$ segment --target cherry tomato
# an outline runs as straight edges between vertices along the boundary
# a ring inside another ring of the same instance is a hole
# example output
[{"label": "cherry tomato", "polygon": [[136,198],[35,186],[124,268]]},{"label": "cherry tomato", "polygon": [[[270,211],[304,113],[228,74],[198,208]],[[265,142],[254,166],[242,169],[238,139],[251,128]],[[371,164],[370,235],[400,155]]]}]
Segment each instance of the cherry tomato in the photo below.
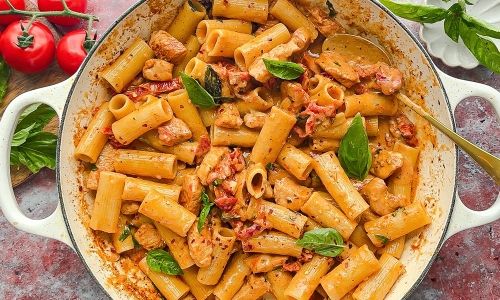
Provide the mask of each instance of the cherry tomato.
[{"label": "cherry tomato", "polygon": [[84,44],[86,37],[86,30],[78,30],[72,31],[63,36],[59,43],[57,47],[56,56],[58,63],[62,70],[63,70],[70,75],[74,74],[76,72],[87,55],[87,52],[84,46]]},{"label": "cherry tomato", "polygon": [[[54,57],[55,51],[55,41],[51,32],[47,26],[39,22],[35,21],[28,31],[29,36],[32,36],[33,38],[31,43],[25,41],[21,42],[18,37],[23,35],[21,24],[27,29],[29,21],[25,20],[12,23],[5,29],[0,38],[0,47],[4,59],[12,68],[25,73],[35,73],[46,69],[51,63]],[[25,43],[24,47],[18,46]]]},{"label": "cherry tomato", "polygon": [[[23,16],[11,15],[6,15],[4,16],[0,16],[0,24],[5,25],[7,25],[13,22],[20,20]],[[10,0],[10,2],[14,7],[18,9],[24,10],[26,9],[25,2],[24,0]],[[0,11],[5,10],[9,10],[9,5],[8,5],[6,0],[0,0]]]},{"label": "cherry tomato", "polygon": [[[63,5],[61,0],[37,0],[38,4],[39,11],[59,11],[63,10]],[[61,17],[48,17],[47,19],[51,22],[55,24],[66,26],[75,25],[79,23],[80,19],[72,17]],[[68,8],[76,12],[85,13],[87,6],[87,0],[66,0]]]}]

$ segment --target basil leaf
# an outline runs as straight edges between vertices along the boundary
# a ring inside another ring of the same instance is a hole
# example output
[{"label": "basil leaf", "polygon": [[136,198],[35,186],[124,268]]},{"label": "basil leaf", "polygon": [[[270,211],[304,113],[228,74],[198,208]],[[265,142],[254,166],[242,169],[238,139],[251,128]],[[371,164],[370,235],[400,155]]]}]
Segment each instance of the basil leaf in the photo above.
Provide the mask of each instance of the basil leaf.
[{"label": "basil leaf", "polygon": [[207,69],[206,70],[204,80],[205,78],[205,90],[215,98],[217,98],[221,97],[222,93],[222,83],[216,71],[209,65],[207,65]]},{"label": "basil leaf", "polygon": [[126,239],[131,235],[131,231],[129,226],[127,226],[129,225],[125,226],[122,232],[119,237],[119,241],[123,242]]},{"label": "basil leaf", "polygon": [[306,232],[303,237],[296,242],[296,244],[309,250],[314,250],[315,253],[325,256],[331,257],[335,257],[339,255],[343,252],[344,248],[343,239],[339,232],[332,228],[321,228]]},{"label": "basil leaf", "polygon": [[375,237],[380,240],[383,245],[385,245],[389,242],[389,238],[383,235],[377,234],[375,234]]},{"label": "basil leaf", "polygon": [[34,130],[41,131],[45,125],[46,125],[56,116],[56,112],[49,106],[45,104],[33,104],[28,107],[21,115],[19,119],[18,124],[16,128],[16,132],[23,129],[35,124]]},{"label": "basil leaf", "polygon": [[293,80],[298,78],[304,73],[304,69],[298,64],[292,62],[263,59],[266,69],[273,75],[278,78],[286,80]]},{"label": "basil leaf", "polygon": [[201,232],[202,229],[210,212],[211,208],[215,205],[214,204],[209,198],[208,195],[204,190],[201,195],[200,199],[202,202],[202,209],[200,213],[197,225],[198,232]]},{"label": "basil leaf", "polygon": [[160,272],[169,275],[179,275],[183,274],[183,271],[175,260],[167,251],[160,249],[156,249],[148,252],[146,257],[146,261],[150,269],[155,272]]},{"label": "basil leaf", "polygon": [[338,153],[338,157],[342,167],[349,177],[355,178],[359,180],[364,180],[366,177],[370,168],[372,159],[367,134],[363,125],[362,119],[359,112],[354,118],[347,132],[341,141]]},{"label": "basil leaf", "polygon": [[51,133],[45,132],[37,132],[35,133],[31,133],[24,143],[18,146],[11,147],[11,153],[10,157],[11,161],[11,165],[25,165],[32,173],[36,173],[41,169],[45,167],[52,169],[54,169],[56,164],[55,160],[55,156],[57,140],[57,136]]},{"label": "basil leaf", "polygon": [[459,38],[459,27],[461,15],[462,11],[463,13],[463,8],[457,3],[451,6],[448,11],[449,11],[449,15],[445,18],[444,25],[445,32],[453,41],[458,42]]},{"label": "basil leaf", "polygon": [[495,44],[489,40],[479,36],[476,30],[469,27],[466,22],[462,21],[459,27],[460,35],[463,41],[466,46],[476,58],[479,62],[495,73],[500,73],[500,53]]},{"label": "basil leaf", "polygon": [[266,166],[266,170],[270,171],[275,169],[275,165],[274,164],[270,162],[271,163],[267,163]]},{"label": "basil leaf", "polygon": [[198,81],[185,74],[181,72],[180,75],[181,79],[186,90],[192,103],[202,108],[211,108],[217,105],[216,104],[213,97],[202,87]]},{"label": "basil leaf", "polygon": [[326,1],[326,5],[328,9],[329,13],[328,12],[329,17],[333,18],[334,17],[337,15],[337,12],[334,7],[332,3],[328,0]]},{"label": "basil leaf", "polygon": [[38,124],[34,123],[30,125],[30,126],[15,132],[14,136],[13,137],[11,145],[12,147],[16,147],[21,145],[25,143],[34,127]]},{"label": "basil leaf", "polygon": [[462,14],[462,19],[468,26],[469,27],[475,29],[478,34],[495,38],[500,39],[500,28],[493,26],[473,17],[465,13]]},{"label": "basil leaf", "polygon": [[8,82],[10,78],[11,73],[10,68],[5,62],[1,56],[0,57],[0,103],[2,103],[3,99],[5,96],[7,92],[8,86]]},{"label": "basil leaf", "polygon": [[418,22],[423,23],[434,23],[445,19],[448,14],[447,10],[436,6],[428,5],[421,5],[410,3],[400,3],[389,0],[379,0],[385,6],[393,13],[398,16],[409,20]]}]

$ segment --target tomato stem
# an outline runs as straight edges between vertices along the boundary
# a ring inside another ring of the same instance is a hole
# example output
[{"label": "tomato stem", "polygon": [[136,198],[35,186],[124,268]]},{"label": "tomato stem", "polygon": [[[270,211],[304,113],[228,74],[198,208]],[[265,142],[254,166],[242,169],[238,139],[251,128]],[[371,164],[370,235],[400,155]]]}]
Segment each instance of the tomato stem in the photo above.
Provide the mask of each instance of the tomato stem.
[{"label": "tomato stem", "polygon": [[33,11],[21,10],[17,9],[13,6],[9,0],[5,0],[9,6],[10,10],[4,10],[0,11],[0,15],[18,15],[27,16],[35,18],[57,16],[65,16],[72,17],[89,20],[92,19],[99,22],[99,18],[97,16],[89,14],[81,13],[71,10],[67,5],[65,0],[61,0],[65,9],[61,11],[43,11],[45,12],[37,11]]}]

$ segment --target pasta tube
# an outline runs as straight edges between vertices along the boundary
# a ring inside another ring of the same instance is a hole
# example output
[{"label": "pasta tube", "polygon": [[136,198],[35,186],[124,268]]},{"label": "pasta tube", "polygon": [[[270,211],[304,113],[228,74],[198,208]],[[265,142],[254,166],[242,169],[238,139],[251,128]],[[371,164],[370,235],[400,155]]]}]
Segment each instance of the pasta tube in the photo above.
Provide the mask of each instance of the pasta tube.
[{"label": "pasta tube", "polygon": [[155,149],[162,152],[171,154],[176,156],[177,160],[184,162],[188,164],[193,164],[194,162],[199,144],[198,142],[191,142],[187,141],[173,146],[167,146],[163,145],[159,139],[158,131],[154,130],[151,130],[140,137],[140,140]]},{"label": "pasta tube", "polygon": [[415,148],[406,145],[398,141],[394,146],[394,151],[401,153],[403,157],[403,166],[399,169],[395,171],[393,175],[389,178],[388,183],[389,192],[395,195],[403,196],[404,198],[409,200],[412,199],[412,184],[415,171],[418,162],[419,150]]},{"label": "pasta tube", "polygon": [[333,300],[339,300],[350,291],[369,276],[378,271],[381,267],[380,263],[366,245],[364,245],[352,253],[352,255],[335,268],[320,280],[321,285],[327,293],[329,298]]},{"label": "pasta tube", "polygon": [[224,271],[224,269],[231,255],[236,238],[236,235],[234,231],[228,228],[220,227],[214,233],[213,238],[214,242],[213,257],[210,266],[201,268],[200,269],[197,276],[199,282],[208,285],[214,285],[218,283]]},{"label": "pasta tube", "polygon": [[172,22],[167,30],[168,33],[182,43],[186,42],[190,36],[194,34],[196,28],[198,23],[206,16],[206,12],[205,7],[195,0],[184,1],[184,4],[179,12]]},{"label": "pasta tube", "polygon": [[235,0],[231,1],[223,0],[214,0],[213,3],[212,13],[214,17],[221,17],[230,18],[248,21],[263,24],[267,21],[268,13],[268,0]]},{"label": "pasta tube", "polygon": [[197,279],[198,268],[194,266],[188,269],[183,270],[183,275],[181,276],[184,281],[190,288],[191,293],[195,296],[196,300],[204,300],[208,298],[212,294],[213,290],[213,286],[203,285],[205,284],[200,283]]},{"label": "pasta tube", "polygon": [[171,179],[175,178],[177,170],[177,161],[175,156],[170,154],[145,151],[120,149],[116,151],[116,156],[113,161],[113,165],[116,172],[140,176]]},{"label": "pasta tube", "polygon": [[287,261],[288,257],[286,256],[276,256],[265,254],[257,254],[249,256],[245,260],[245,262],[250,268],[253,274],[272,271],[274,269],[283,265]]},{"label": "pasta tube", "polygon": [[257,163],[265,164],[274,162],[278,156],[291,130],[296,122],[296,117],[275,106],[273,106],[270,114],[266,120],[262,129],[258,137],[255,145],[250,155],[250,161]]},{"label": "pasta tube", "polygon": [[110,99],[109,105],[109,109],[110,111],[114,116],[116,120],[119,120],[131,113],[135,110],[135,105],[133,101],[129,99],[129,97],[123,94],[118,94],[114,96]]},{"label": "pasta tube", "polygon": [[132,234],[128,235],[125,239],[122,240],[120,239],[125,228],[127,219],[125,216],[121,215],[120,214],[118,224],[118,228],[117,232],[113,233],[112,232],[111,238],[115,252],[119,254],[124,252],[130,250],[134,249],[135,247],[133,239]]},{"label": "pasta tube", "polygon": [[152,190],[154,190],[163,195],[171,201],[177,202],[180,194],[181,188],[180,186],[160,183],[155,182],[131,177],[126,177],[122,195],[122,200],[143,201],[146,195]]},{"label": "pasta tube", "polygon": [[248,22],[240,20],[202,20],[198,25],[196,31],[196,36],[199,42],[200,43],[204,43],[211,32],[217,29],[224,29],[246,34],[252,34],[252,26],[251,22]]},{"label": "pasta tube", "polygon": [[231,129],[212,125],[210,130],[211,142],[213,146],[232,146],[249,148],[254,146],[257,140],[259,133],[258,131],[252,130],[245,126],[242,126],[238,129]]},{"label": "pasta tube", "polygon": [[175,233],[183,237],[185,237],[192,224],[196,221],[196,216],[188,210],[177,203],[172,201],[155,191],[151,191],[147,195],[139,208],[139,212],[171,230]]},{"label": "pasta tube", "polygon": [[169,300],[178,300],[182,298],[189,293],[189,288],[179,277],[151,271],[144,257],[139,263],[139,268],[145,273],[164,297]]},{"label": "pasta tube", "polygon": [[270,283],[271,291],[277,300],[290,300],[290,297],[286,296],[285,293],[286,288],[288,287],[292,279],[292,275],[288,272],[281,269],[277,269],[266,273],[266,277],[269,283]]},{"label": "pasta tube", "polygon": [[355,116],[358,112],[364,116],[377,116],[381,115],[386,116],[394,116],[398,109],[398,102],[391,96],[387,96],[382,94],[374,93],[362,93],[364,94],[345,96],[345,113],[346,117],[351,117]]},{"label": "pasta tube", "polygon": [[315,27],[313,23],[306,18],[294,5],[287,0],[277,0],[274,4],[270,9],[270,14],[280,21],[293,31],[294,31],[302,27],[306,28],[310,33],[313,41],[317,38],[318,32]]},{"label": "pasta tube", "polygon": [[396,239],[388,242],[383,248],[379,248],[377,252],[380,255],[385,253],[390,255],[398,259],[401,258],[402,254],[404,250],[405,242],[405,236]]},{"label": "pasta tube", "polygon": [[287,255],[297,257],[301,255],[302,251],[302,247],[298,246],[295,239],[285,234],[274,231],[269,232],[261,234],[257,236],[244,241],[242,241],[243,249],[246,252],[263,253],[281,255]]},{"label": "pasta tube", "polygon": [[386,242],[394,240],[430,223],[431,223],[431,219],[420,201],[415,201],[414,203],[399,209],[390,214],[385,215],[375,220],[364,223],[364,226],[369,238],[375,246],[379,247],[383,246]]},{"label": "pasta tube", "polygon": [[195,36],[191,35],[187,40],[185,44],[185,46],[187,51],[181,62],[178,63],[174,68],[173,77],[177,77],[181,74],[179,73],[184,71],[189,61],[196,56],[201,46],[198,40]]},{"label": "pasta tube", "polygon": [[345,240],[349,239],[356,226],[356,223],[348,218],[336,207],[332,203],[333,199],[330,198],[328,194],[321,192],[314,192],[305,204],[302,206],[301,211],[303,212],[315,221],[328,228],[334,228],[340,233]]},{"label": "pasta tube", "polygon": [[216,286],[213,293],[218,299],[223,300],[231,300],[244,283],[245,277],[251,274],[251,271],[244,261],[247,255],[242,253],[243,252],[239,252],[234,255],[220,282]]},{"label": "pasta tube", "polygon": [[248,192],[255,198],[260,198],[264,194],[267,183],[267,172],[263,164],[259,163],[249,164],[246,174],[246,187]]},{"label": "pasta tube", "polygon": [[107,135],[103,133],[103,129],[110,127],[114,120],[113,114],[109,111],[109,105],[107,102],[102,104],[97,112],[91,120],[84,135],[80,140],[75,150],[75,158],[86,162],[95,163],[105,145],[108,140]]},{"label": "pasta tube", "polygon": [[126,177],[125,175],[106,171],[101,171],[99,178],[99,182],[96,196],[91,216],[89,227],[94,230],[98,230],[110,233],[114,233],[118,232],[118,225],[121,207],[121,195],[123,191],[124,182]]},{"label": "pasta tube", "polygon": [[128,145],[148,131],[159,126],[163,123],[170,120],[173,116],[172,111],[169,105],[165,100],[152,97],[150,101],[133,112],[112,124],[112,130],[115,137],[121,144]]},{"label": "pasta tube", "polygon": [[167,245],[170,252],[181,268],[181,269],[185,269],[189,268],[195,264],[189,253],[188,244],[186,238],[180,236],[158,222],[153,222],[163,240]]},{"label": "pasta tube", "polygon": [[297,239],[301,236],[308,218],[299,213],[295,212],[284,207],[280,205],[270,202],[266,201],[262,201],[260,205],[260,211],[264,213],[267,221],[271,223],[273,228],[277,230],[287,234]]},{"label": "pasta tube", "polygon": [[126,51],[121,54],[115,62],[108,67],[101,73],[101,77],[105,79],[118,94],[141,72],[146,61],[154,57],[153,51],[146,42],[139,38],[138,37]]},{"label": "pasta tube", "polygon": [[353,220],[363,213],[369,206],[355,188],[342,168],[339,161],[334,152],[327,152],[315,158],[315,164],[314,168],[327,190],[350,220]]},{"label": "pasta tube", "polygon": [[404,272],[404,267],[402,263],[395,258],[388,254],[383,254],[380,258],[379,262],[381,266],[380,270],[358,286],[352,295],[355,300],[369,300],[384,299],[396,281]]},{"label": "pasta tube", "polygon": [[197,109],[191,102],[186,91],[182,89],[171,93],[167,95],[167,100],[171,107],[176,117],[184,121],[191,131],[193,135],[193,139],[196,141],[200,140],[202,136],[209,137],[208,132],[202,121]]},{"label": "pasta tube", "polygon": [[211,31],[207,38],[205,43],[208,56],[222,57],[226,57],[230,58],[234,57],[234,53],[235,49],[248,42],[254,38],[252,35],[233,31],[224,29],[218,29]]},{"label": "pasta tube", "polygon": [[286,170],[300,180],[306,180],[313,169],[313,159],[308,155],[302,151],[291,145],[287,143],[283,147],[280,152],[277,158],[277,162]]},{"label": "pasta tube", "polygon": [[236,294],[233,298],[233,300],[257,300],[259,299],[270,290],[270,285],[263,276],[258,276],[251,274],[248,278],[248,280]]},{"label": "pasta tube", "polygon": [[298,300],[309,300],[320,283],[321,278],[325,275],[333,264],[333,259],[323,256],[318,255],[314,255],[311,261],[304,264],[301,268],[295,275],[290,282],[287,288],[285,289],[284,294]]}]

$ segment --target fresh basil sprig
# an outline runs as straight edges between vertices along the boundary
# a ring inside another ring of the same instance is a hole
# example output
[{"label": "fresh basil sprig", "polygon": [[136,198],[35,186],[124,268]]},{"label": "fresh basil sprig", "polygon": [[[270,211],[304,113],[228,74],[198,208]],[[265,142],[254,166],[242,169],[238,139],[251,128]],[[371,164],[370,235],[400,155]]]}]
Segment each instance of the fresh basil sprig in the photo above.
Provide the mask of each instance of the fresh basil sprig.
[{"label": "fresh basil sprig", "polygon": [[291,62],[285,61],[271,60],[263,58],[263,61],[267,70],[274,76],[281,79],[288,80],[293,80],[298,78],[304,73],[304,69],[298,64]]},{"label": "fresh basil sprig", "polygon": [[306,249],[311,250],[320,255],[331,257],[335,257],[341,254],[345,248],[342,237],[338,231],[332,228],[320,228],[310,231],[306,232],[303,237],[296,242],[296,244]]},{"label": "fresh basil sprig", "polygon": [[198,232],[201,232],[202,229],[210,212],[211,208],[215,205],[214,204],[209,198],[208,195],[204,190],[201,195],[200,199],[202,203],[202,209],[200,213],[197,225]]},{"label": "fresh basil sprig", "polygon": [[446,33],[453,41],[458,42],[461,37],[466,46],[479,62],[495,73],[500,73],[500,52],[494,43],[481,36],[486,36],[498,39],[500,38],[500,29],[475,18],[467,14],[466,9],[466,5],[473,5],[468,0],[460,0],[454,4],[447,10],[436,6],[428,5],[421,5],[409,3],[400,3],[389,0],[379,0],[383,4],[395,14],[406,19],[423,23],[434,23],[444,19],[444,28]]},{"label": "fresh basil sprig", "polygon": [[125,225],[123,230],[119,237],[119,241],[123,242],[126,239],[131,235],[131,231],[129,226],[127,225]]},{"label": "fresh basil sprig", "polygon": [[207,68],[206,68],[204,80],[205,80],[204,85],[206,90],[209,94],[215,98],[218,98],[222,96],[222,82],[219,77],[219,76],[212,66],[208,65],[207,64]]},{"label": "fresh basil sprig", "polygon": [[11,74],[9,66],[6,64],[2,57],[0,57],[0,103],[2,103],[3,99],[5,96],[7,92],[8,86],[8,82],[10,78],[10,74]]},{"label": "fresh basil sprig", "polygon": [[422,5],[411,3],[400,3],[389,0],[379,0],[385,6],[392,12],[398,16],[409,20],[418,22],[423,23],[434,23],[445,19],[448,14],[447,10],[436,6],[430,5]]},{"label": "fresh basil sprig", "polygon": [[13,137],[13,142],[11,146],[10,164],[16,166],[26,166],[32,173],[36,173],[41,169],[45,167],[54,169],[56,164],[55,160],[56,152],[57,136],[51,133],[42,131],[44,126],[56,115],[55,111],[47,105],[43,104],[36,104],[27,108],[21,115]]},{"label": "fresh basil sprig", "polygon": [[183,84],[188,94],[191,101],[196,105],[202,108],[211,108],[216,106],[214,99],[210,93],[208,93],[198,81],[185,74],[181,72],[180,75]]},{"label": "fresh basil sprig", "polygon": [[347,132],[341,140],[338,152],[338,157],[342,167],[348,176],[361,180],[365,179],[371,166],[372,160],[371,152],[369,148],[369,143],[366,131],[363,125],[363,121],[359,113],[354,118]]},{"label": "fresh basil sprig", "polygon": [[156,249],[148,252],[146,258],[147,264],[152,271],[156,272],[160,272],[169,275],[179,275],[183,274],[183,272],[179,265],[173,257],[167,251],[160,249]]}]

